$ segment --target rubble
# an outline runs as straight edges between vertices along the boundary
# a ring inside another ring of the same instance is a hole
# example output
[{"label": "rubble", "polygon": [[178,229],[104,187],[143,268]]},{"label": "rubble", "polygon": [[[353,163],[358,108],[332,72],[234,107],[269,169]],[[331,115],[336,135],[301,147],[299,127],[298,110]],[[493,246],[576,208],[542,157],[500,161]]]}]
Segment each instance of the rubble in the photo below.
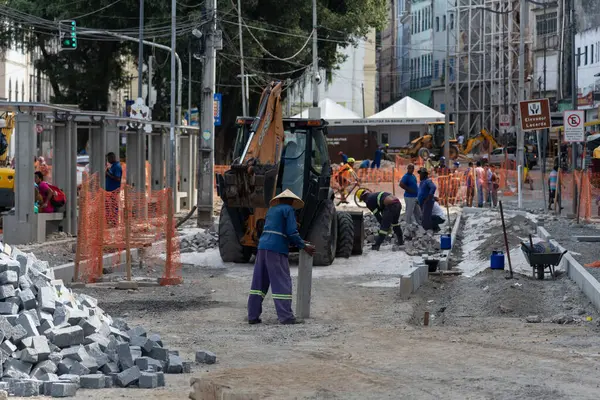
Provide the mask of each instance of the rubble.
[{"label": "rubble", "polygon": [[[394,248],[394,251],[403,250],[409,255],[414,256],[420,256],[424,254],[431,255],[440,252],[440,241],[439,236],[432,231],[427,231],[419,225],[413,224],[407,224],[401,220],[401,226],[405,238],[409,238],[412,240],[405,240],[405,246],[402,248]],[[376,218],[370,213],[364,213],[365,239],[365,245],[370,245],[374,244],[380,225]],[[392,242],[395,243],[395,237]]]},{"label": "rubble", "polygon": [[209,249],[218,247],[218,234],[211,229],[198,233],[191,237],[188,237],[181,239],[180,244],[181,253],[204,252]]},{"label": "rubble", "polygon": [[[9,395],[27,397],[43,395],[54,397],[74,397],[78,388],[99,389],[116,386],[127,387],[136,385],[143,388],[152,388],[164,386],[164,373],[177,373],[190,372],[191,363],[182,360],[178,352],[164,348],[159,334],[147,332],[143,327],[130,327],[125,320],[110,317],[98,305],[98,301],[90,296],[74,293],[59,280],[55,280],[54,274],[47,262],[38,260],[32,253],[27,254],[5,245],[4,253],[0,253],[0,376],[0,390],[6,390]],[[216,236],[213,232],[194,236],[190,246],[207,248],[216,246]],[[215,356],[207,351],[201,362],[214,363]]]}]

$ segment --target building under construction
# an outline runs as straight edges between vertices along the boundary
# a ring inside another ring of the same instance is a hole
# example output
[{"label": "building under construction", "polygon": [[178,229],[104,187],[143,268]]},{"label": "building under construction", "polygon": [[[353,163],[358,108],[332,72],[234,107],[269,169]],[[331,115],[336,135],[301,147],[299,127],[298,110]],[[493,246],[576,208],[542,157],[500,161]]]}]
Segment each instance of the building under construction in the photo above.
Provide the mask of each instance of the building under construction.
[{"label": "building under construction", "polygon": [[[476,135],[483,128],[496,134],[513,132],[518,119],[519,43],[521,34],[519,25],[520,15],[520,0],[457,0],[449,12],[454,12],[458,27],[453,31],[454,37],[449,40],[456,40],[456,53],[450,56],[455,58],[455,78],[451,83],[451,96],[455,96],[454,101],[455,107],[451,111],[453,120],[457,122],[458,130],[466,136]],[[530,47],[530,31],[523,32],[525,40],[525,77],[531,76]],[[509,115],[509,126],[500,130],[500,119],[503,114]]]}]

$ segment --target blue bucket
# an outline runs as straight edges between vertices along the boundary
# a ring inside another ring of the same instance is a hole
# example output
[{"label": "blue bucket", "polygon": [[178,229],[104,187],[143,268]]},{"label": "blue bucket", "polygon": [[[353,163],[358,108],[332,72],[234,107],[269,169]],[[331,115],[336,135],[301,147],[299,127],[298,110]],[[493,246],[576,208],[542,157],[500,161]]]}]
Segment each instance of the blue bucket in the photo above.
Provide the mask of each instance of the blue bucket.
[{"label": "blue bucket", "polygon": [[451,249],[451,236],[446,234],[440,236],[440,246],[441,250],[447,250]]},{"label": "blue bucket", "polygon": [[491,269],[495,269],[504,270],[504,264],[505,260],[504,253],[501,251],[493,251],[490,260],[490,267]]}]

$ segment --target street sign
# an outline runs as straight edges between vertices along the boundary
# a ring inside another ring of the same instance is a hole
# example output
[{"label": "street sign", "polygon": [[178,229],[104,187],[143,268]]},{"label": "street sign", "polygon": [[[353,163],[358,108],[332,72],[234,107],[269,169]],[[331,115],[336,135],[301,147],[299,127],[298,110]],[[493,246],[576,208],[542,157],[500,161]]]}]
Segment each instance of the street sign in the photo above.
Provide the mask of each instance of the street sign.
[{"label": "street sign", "polygon": [[564,142],[585,142],[585,129],[584,127],[585,111],[581,110],[574,110],[570,111],[564,111]]},{"label": "street sign", "polygon": [[221,124],[221,118],[222,98],[222,94],[220,93],[214,93],[213,112],[214,110],[214,126],[220,126]]},{"label": "street sign", "polygon": [[549,129],[551,126],[549,99],[538,99],[536,100],[523,101],[519,103],[521,124],[521,129],[524,131],[529,131],[543,129]]},{"label": "street sign", "polygon": [[500,117],[499,124],[501,128],[508,128],[510,125],[510,116],[506,114],[501,114]]}]

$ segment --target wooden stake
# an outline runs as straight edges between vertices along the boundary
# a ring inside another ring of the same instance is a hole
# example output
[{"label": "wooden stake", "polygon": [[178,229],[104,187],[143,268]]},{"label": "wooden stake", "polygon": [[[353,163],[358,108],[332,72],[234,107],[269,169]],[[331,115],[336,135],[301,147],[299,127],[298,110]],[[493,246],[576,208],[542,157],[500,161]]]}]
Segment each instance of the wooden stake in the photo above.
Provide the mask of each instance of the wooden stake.
[{"label": "wooden stake", "polygon": [[429,326],[429,324],[430,312],[428,311],[427,310],[424,314],[424,326]]},{"label": "wooden stake", "polygon": [[396,193],[396,186],[395,173],[396,169],[395,166],[392,170],[392,193],[395,197]]},{"label": "wooden stake", "polygon": [[124,187],[124,213],[125,235],[126,257],[126,264],[127,280],[131,281],[132,276],[131,265],[131,260],[130,237],[130,227],[129,208],[130,208],[128,196],[129,194],[128,186],[126,184]]},{"label": "wooden stake", "polygon": [[504,217],[502,201],[499,201],[499,205],[500,209],[502,225],[506,252],[509,265],[510,276],[509,277],[511,280],[513,277],[513,272],[511,260],[510,255],[510,249],[506,231],[505,221]]}]

